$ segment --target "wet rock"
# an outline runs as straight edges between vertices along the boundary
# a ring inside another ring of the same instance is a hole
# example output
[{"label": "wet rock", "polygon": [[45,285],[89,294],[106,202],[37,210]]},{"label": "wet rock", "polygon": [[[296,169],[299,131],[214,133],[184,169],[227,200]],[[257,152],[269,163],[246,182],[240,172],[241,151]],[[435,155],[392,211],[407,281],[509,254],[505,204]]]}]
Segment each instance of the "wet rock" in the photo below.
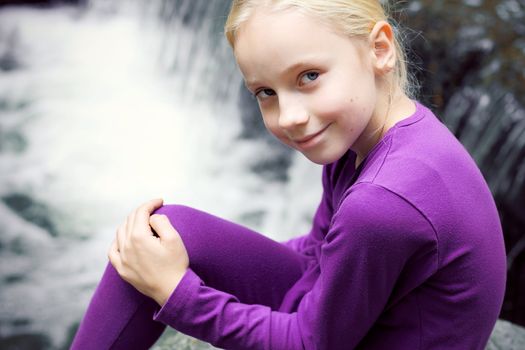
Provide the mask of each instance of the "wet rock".
[{"label": "wet rock", "polygon": [[401,6],[396,13],[399,22],[413,31],[406,31],[407,42],[413,51],[413,58],[421,68],[417,73],[423,87],[421,97],[425,101],[441,112],[455,92],[463,86],[480,86],[487,87],[495,82],[499,82],[502,88],[516,95],[523,106],[525,95],[525,73],[524,69],[525,57],[523,50],[523,29],[525,21],[525,3],[513,0],[471,1],[467,0],[458,2],[425,0]]},{"label": "wet rock", "polygon": [[54,237],[58,236],[58,233],[53,223],[50,218],[51,216],[49,210],[44,204],[40,203],[28,195],[21,193],[11,193],[1,197],[2,201],[17,214],[26,220],[46,230],[50,235]]},{"label": "wet rock", "polygon": [[24,349],[39,350],[44,350],[50,348],[50,342],[48,338],[44,335],[40,334],[20,334],[4,337],[0,337],[0,349],[5,350],[20,350]]},{"label": "wet rock", "polygon": [[83,0],[0,0],[0,7],[5,6],[28,6],[48,7],[66,4],[77,5],[83,4],[87,1]]},{"label": "wet rock", "polygon": [[[20,44],[19,34],[17,29],[12,30],[8,32],[3,32],[0,26],[0,72],[10,72],[19,69],[24,66],[21,61],[22,53],[21,49]],[[2,3],[0,0],[0,4]]]},{"label": "wet rock", "polygon": [[[507,350],[520,350],[525,349],[525,329],[521,327],[504,320],[498,320],[491,335],[485,350],[498,350],[502,349]],[[207,350],[218,349],[211,345],[180,333],[172,329],[168,329],[159,340],[152,349],[153,350],[181,349],[186,350]]]},{"label": "wet rock", "polygon": [[263,223],[267,213],[265,211],[261,210],[256,210],[254,211],[250,211],[243,213],[240,215],[238,220],[235,220],[238,222],[244,225],[254,227],[260,227]]},{"label": "wet rock", "polygon": [[14,131],[10,131],[4,132],[0,127],[0,153],[5,153],[10,152],[19,154],[24,152],[27,149],[28,143],[26,139],[20,132]]},{"label": "wet rock", "polygon": [[498,320],[487,345],[486,350],[498,350],[502,349],[507,350],[518,350],[525,349],[525,328],[520,327],[507,321]]},{"label": "wet rock", "polygon": [[173,349],[182,350],[209,350],[218,349],[207,343],[194,338],[190,337],[171,328],[168,328],[157,342],[152,348],[152,350],[169,350]]},{"label": "wet rock", "polygon": [[257,158],[254,163],[250,165],[250,169],[255,173],[264,178],[270,181],[277,181],[284,182],[288,181],[288,170],[292,162],[290,152],[286,150],[277,151],[267,156],[263,155]]}]

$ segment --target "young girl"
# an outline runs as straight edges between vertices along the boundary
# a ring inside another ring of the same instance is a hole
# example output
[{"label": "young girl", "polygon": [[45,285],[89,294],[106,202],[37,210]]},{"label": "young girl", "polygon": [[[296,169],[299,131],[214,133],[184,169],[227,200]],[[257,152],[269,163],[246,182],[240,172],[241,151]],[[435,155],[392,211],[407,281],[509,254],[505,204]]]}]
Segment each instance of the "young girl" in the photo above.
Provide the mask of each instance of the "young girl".
[{"label": "young girl", "polygon": [[256,97],[267,129],[285,144],[303,153],[310,160],[323,166],[323,194],[309,234],[280,243],[235,224],[188,207],[162,204],[162,200],[151,200],[135,210],[119,228],[109,253],[110,262],[74,339],[72,349],[146,349],[154,343],[166,325],[225,349],[484,349],[502,305],[506,272],[504,244],[496,207],[482,175],[463,147],[426,107],[411,98],[402,48],[378,0],[235,0],[224,28],[247,87]]}]

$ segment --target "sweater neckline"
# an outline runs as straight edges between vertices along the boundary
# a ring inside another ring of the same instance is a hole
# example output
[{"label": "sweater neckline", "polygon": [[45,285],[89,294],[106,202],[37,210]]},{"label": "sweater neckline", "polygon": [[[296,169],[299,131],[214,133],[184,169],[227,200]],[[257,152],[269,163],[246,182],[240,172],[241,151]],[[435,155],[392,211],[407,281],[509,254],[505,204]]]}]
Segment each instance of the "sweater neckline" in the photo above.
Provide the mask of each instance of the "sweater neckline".
[{"label": "sweater neckline", "polygon": [[[412,100],[414,103],[416,108],[415,112],[406,118],[403,119],[394,124],[372,148],[361,162],[357,168],[354,168],[356,173],[360,173],[362,169],[368,161],[368,160],[378,149],[390,139],[397,129],[413,124],[420,120],[424,115],[424,111],[425,107],[417,100]],[[349,150],[352,156],[351,160],[354,167],[357,156],[352,150]]]}]

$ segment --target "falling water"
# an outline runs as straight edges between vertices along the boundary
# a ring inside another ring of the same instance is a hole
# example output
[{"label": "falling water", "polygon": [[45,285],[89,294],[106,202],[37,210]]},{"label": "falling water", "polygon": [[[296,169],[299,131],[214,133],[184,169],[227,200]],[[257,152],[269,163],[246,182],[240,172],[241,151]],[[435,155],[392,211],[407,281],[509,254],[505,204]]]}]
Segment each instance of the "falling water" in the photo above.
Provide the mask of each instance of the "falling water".
[{"label": "falling water", "polygon": [[146,200],[160,196],[168,203],[184,203],[246,225],[279,241],[305,232],[320,196],[320,167],[309,163],[300,155],[288,151],[271,138],[248,133],[244,113],[257,113],[253,105],[246,109],[239,103],[241,80],[221,31],[228,2],[215,1],[209,7],[207,2],[122,2],[94,1],[82,7],[37,8],[5,8],[0,11],[0,188],[0,280],[0,344],[36,349],[65,347],[81,317],[107,260],[106,252],[117,228],[131,210]]}]

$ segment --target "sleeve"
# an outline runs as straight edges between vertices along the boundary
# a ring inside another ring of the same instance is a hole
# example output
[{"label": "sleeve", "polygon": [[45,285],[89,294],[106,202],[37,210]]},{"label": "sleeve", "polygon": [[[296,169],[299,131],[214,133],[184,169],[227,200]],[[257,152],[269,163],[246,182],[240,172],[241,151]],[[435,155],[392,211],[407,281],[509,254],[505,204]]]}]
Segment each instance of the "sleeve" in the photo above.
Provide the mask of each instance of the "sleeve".
[{"label": "sleeve", "polygon": [[330,166],[323,166],[322,181],[323,188],[322,197],[314,216],[312,227],[308,233],[288,240],[280,243],[299,253],[307,255],[312,255],[315,253],[311,250],[321,243],[327,232],[330,224],[330,220],[333,214],[332,195],[332,188],[330,178]]},{"label": "sleeve", "polygon": [[[266,306],[242,304],[232,295],[207,287],[193,271],[189,270],[163,307],[154,315],[155,319],[189,335],[225,349],[264,349],[268,350],[321,349],[333,350],[354,348],[366,334],[386,307],[395,284],[408,260],[414,257],[424,257],[423,263],[429,263],[434,270],[436,242],[432,227],[421,213],[410,204],[395,194],[383,188],[370,184],[359,184],[346,196],[334,217],[325,241],[321,249],[320,266],[320,275],[312,290],[303,297],[296,312],[286,313],[275,311]],[[429,276],[421,275],[415,283],[425,280]]]}]

